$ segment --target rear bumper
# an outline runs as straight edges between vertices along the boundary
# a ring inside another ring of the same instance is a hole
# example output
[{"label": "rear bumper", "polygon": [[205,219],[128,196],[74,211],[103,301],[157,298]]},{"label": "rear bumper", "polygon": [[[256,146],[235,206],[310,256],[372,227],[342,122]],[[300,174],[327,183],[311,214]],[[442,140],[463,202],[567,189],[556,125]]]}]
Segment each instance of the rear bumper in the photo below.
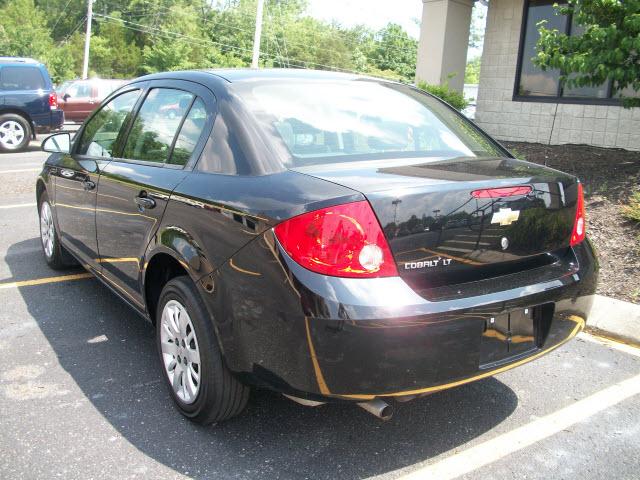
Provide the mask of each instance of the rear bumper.
[{"label": "rear bumper", "polygon": [[60,109],[55,109],[50,111],[50,121],[47,123],[43,122],[35,124],[36,133],[48,133],[62,129],[64,125],[64,112]]},{"label": "rear bumper", "polygon": [[[364,400],[380,396],[406,396],[432,392],[489,376],[533,360],[565,343],[584,327],[592,303],[597,277],[597,263],[589,242],[584,242],[573,250],[572,271],[559,277],[505,289],[502,281],[497,292],[487,288],[480,294],[431,302],[417,294],[401,278],[359,279],[342,279],[318,275],[299,266],[283,253],[272,235],[267,234],[244,249],[219,271],[217,301],[211,300],[211,308],[227,320],[218,326],[228,367],[252,382],[288,393],[309,398]],[[527,348],[496,357],[487,357],[486,348],[508,348],[509,339],[487,339],[486,326],[490,318],[512,311],[523,311],[534,307],[547,316],[545,334]]]}]

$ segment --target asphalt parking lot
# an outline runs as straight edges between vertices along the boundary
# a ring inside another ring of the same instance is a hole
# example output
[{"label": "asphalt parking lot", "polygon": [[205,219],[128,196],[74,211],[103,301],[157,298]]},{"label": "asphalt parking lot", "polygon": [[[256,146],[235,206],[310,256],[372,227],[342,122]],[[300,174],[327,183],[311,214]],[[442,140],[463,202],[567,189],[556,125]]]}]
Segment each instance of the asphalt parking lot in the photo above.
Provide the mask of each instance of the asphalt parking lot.
[{"label": "asphalt parking lot", "polygon": [[272,392],[254,392],[245,414],[224,424],[203,428],[187,422],[173,407],[157,361],[152,328],[97,281],[74,271],[62,273],[73,277],[60,279],[41,258],[34,188],[37,171],[46,157],[34,143],[30,152],[0,155],[0,359],[0,479],[95,478],[307,478],[312,479],[421,478],[640,479],[640,349],[581,334],[576,339],[539,360],[491,378],[395,406],[395,416],[385,423],[351,405],[327,405],[315,408],[302,407]]}]

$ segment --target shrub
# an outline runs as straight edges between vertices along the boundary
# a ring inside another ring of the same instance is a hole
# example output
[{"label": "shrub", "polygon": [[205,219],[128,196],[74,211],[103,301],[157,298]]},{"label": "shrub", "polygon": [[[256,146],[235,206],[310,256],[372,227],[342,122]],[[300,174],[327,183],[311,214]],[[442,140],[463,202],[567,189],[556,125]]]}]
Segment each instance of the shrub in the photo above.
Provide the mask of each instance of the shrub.
[{"label": "shrub", "polygon": [[469,105],[469,101],[465,99],[463,94],[455,90],[450,88],[448,84],[440,85],[430,85],[423,81],[417,81],[417,87],[445,101],[458,110],[462,111],[464,109]]},{"label": "shrub", "polygon": [[640,190],[631,195],[628,205],[622,206],[622,212],[623,216],[630,220],[640,222]]}]

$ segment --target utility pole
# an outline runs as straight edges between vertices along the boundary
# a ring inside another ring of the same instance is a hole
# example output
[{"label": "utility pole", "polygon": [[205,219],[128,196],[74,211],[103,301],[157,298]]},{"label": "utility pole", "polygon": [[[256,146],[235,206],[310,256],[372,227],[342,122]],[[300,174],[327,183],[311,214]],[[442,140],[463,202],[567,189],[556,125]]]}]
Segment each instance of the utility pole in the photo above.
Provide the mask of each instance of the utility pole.
[{"label": "utility pole", "polygon": [[89,52],[90,48],[91,26],[92,22],[93,10],[93,2],[96,0],[87,0],[87,20],[85,41],[84,50],[84,57],[83,66],[82,79],[87,79],[88,75]]},{"label": "utility pole", "polygon": [[264,4],[264,0],[258,0],[257,4],[256,21],[254,37],[253,48],[252,68],[258,68],[259,64],[258,64],[260,52],[261,33],[262,27],[263,8]]}]

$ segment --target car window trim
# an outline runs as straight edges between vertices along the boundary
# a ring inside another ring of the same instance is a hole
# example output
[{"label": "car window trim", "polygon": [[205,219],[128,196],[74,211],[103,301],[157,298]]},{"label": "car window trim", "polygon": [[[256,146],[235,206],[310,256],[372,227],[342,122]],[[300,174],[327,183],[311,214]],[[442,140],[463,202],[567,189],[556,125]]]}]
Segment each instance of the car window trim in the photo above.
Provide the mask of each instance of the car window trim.
[{"label": "car window trim", "polygon": [[[178,165],[169,163],[172,158],[174,151],[175,145],[179,137],[183,126],[192,108],[199,96],[192,93],[193,97],[191,102],[185,112],[180,122],[172,143],[170,147],[169,154],[165,163],[165,164],[183,168],[189,163],[190,157],[184,165]],[[200,136],[203,134],[200,132]]]},{"label": "car window trim", "polygon": [[[179,134],[183,122],[189,112],[190,108],[197,96],[195,93],[184,88],[174,87],[166,85],[159,85],[149,84],[145,90],[142,101],[138,106],[132,119],[127,128],[126,136],[123,141],[121,150],[119,152],[118,161],[122,162],[149,166],[153,166],[159,168],[164,168],[173,153],[173,147]],[[172,141],[167,159],[162,162],[157,162],[134,159],[123,158],[124,150],[128,141],[131,130],[139,114],[142,107],[148,96],[153,89],[180,90],[190,94],[193,98],[181,121]],[[185,166],[180,166],[182,170]]]}]

